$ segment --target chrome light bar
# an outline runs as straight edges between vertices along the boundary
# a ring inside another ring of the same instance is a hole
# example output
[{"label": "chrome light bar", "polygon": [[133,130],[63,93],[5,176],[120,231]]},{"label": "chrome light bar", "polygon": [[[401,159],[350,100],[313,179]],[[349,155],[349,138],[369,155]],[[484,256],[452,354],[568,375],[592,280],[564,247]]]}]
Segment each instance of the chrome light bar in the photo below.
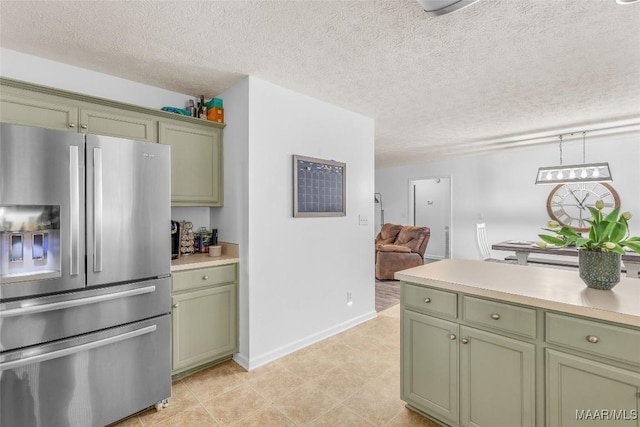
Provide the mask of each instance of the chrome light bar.
[{"label": "chrome light bar", "polygon": [[588,182],[611,182],[612,180],[609,164],[605,163],[598,163],[571,165],[565,165],[539,168],[535,184],[552,184],[565,183]]}]

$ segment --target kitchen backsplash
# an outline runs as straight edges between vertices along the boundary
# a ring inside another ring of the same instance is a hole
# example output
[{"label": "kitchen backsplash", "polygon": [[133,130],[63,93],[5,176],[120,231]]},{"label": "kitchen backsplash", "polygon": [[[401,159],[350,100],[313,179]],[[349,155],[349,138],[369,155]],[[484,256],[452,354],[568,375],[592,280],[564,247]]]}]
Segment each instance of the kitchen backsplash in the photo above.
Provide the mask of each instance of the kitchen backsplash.
[{"label": "kitchen backsplash", "polygon": [[188,221],[192,223],[194,230],[198,230],[202,227],[204,227],[211,230],[212,226],[210,223],[210,207],[171,207],[171,219],[178,221]]}]

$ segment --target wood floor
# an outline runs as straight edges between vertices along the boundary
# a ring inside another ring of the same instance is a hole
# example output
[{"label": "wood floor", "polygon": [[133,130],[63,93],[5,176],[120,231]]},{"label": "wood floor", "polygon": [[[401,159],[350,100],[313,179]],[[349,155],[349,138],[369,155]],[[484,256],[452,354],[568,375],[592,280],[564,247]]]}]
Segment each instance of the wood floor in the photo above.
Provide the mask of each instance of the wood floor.
[{"label": "wood floor", "polygon": [[379,312],[399,303],[400,301],[400,282],[391,280],[383,281],[376,280],[375,287],[375,304],[376,312]]}]

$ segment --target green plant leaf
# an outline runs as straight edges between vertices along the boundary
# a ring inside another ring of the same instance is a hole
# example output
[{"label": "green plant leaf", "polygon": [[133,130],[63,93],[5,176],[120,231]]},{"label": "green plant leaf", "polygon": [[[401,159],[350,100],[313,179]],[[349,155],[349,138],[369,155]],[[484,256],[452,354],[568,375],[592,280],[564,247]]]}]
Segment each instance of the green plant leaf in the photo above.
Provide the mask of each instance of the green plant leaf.
[{"label": "green plant leaf", "polygon": [[610,252],[616,253],[624,255],[625,253],[624,249],[620,246],[621,245],[616,244],[615,248],[611,249],[608,249],[609,253]]},{"label": "green plant leaf", "polygon": [[565,226],[563,226],[557,233],[562,235],[565,236],[569,237],[569,236],[578,238],[580,236],[573,228]]},{"label": "green plant leaf", "polygon": [[630,242],[628,239],[625,243],[625,246],[629,247],[631,249],[635,252],[639,254],[640,254],[640,242],[635,242],[637,241]]},{"label": "green plant leaf", "polygon": [[604,220],[609,221],[618,221],[619,215],[619,213],[620,207],[616,208],[605,217]]},{"label": "green plant leaf", "polygon": [[628,230],[626,225],[620,222],[614,222],[611,230],[606,230],[609,232],[610,240],[615,243],[620,242],[626,235]]},{"label": "green plant leaf", "polygon": [[592,224],[600,222],[602,220],[602,216],[601,211],[600,211],[594,207],[590,206],[587,206],[591,214],[593,219]]},{"label": "green plant leaf", "polygon": [[581,237],[576,240],[575,244],[577,248],[583,247],[586,243],[590,242],[590,239]]},{"label": "green plant leaf", "polygon": [[[609,237],[606,233],[607,228],[610,223],[604,221],[594,225],[591,229],[594,233],[594,237],[592,240],[599,245],[604,243],[609,240],[608,237]],[[591,233],[589,237],[591,238]]]},{"label": "green plant leaf", "polygon": [[568,244],[565,240],[555,237],[542,234],[537,235],[546,243],[558,246],[565,246]]}]

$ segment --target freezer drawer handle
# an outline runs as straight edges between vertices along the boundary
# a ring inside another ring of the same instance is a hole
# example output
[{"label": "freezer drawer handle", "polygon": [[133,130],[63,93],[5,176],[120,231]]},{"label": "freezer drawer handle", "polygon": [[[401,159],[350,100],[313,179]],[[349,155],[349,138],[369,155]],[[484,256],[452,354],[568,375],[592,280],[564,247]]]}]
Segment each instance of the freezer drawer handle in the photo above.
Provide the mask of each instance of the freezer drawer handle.
[{"label": "freezer drawer handle", "polygon": [[64,349],[26,358],[8,362],[0,363],[0,371],[12,369],[31,364],[44,362],[45,361],[54,359],[104,346],[122,341],[156,331],[157,327],[155,324],[147,327],[141,328],[136,330],[111,337]]},{"label": "freezer drawer handle", "polygon": [[64,309],[79,306],[133,296],[155,292],[157,286],[153,285],[140,288],[113,293],[78,299],[31,306],[23,307],[0,311],[0,319],[10,317],[29,314],[33,314],[56,310]]}]

